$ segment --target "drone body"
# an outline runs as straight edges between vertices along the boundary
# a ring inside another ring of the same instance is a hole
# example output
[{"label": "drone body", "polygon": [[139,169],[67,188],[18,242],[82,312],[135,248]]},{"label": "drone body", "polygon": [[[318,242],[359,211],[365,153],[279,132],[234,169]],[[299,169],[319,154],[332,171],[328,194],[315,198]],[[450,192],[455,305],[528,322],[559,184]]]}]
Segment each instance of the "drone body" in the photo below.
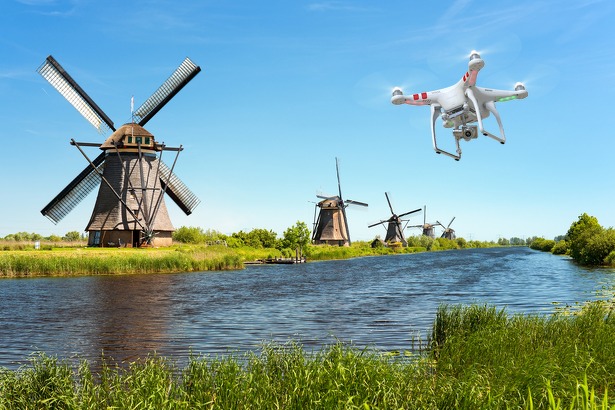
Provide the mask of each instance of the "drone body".
[{"label": "drone body", "polygon": [[[457,160],[461,159],[461,150],[459,142],[462,138],[467,141],[477,138],[479,133],[492,138],[504,145],[506,139],[500,116],[494,103],[526,98],[528,94],[523,84],[519,82],[515,84],[515,90],[498,90],[480,87],[476,85],[478,73],[484,66],[484,62],[476,51],[471,51],[468,70],[457,83],[449,87],[433,91],[417,93],[410,96],[404,95],[402,89],[398,87],[394,88],[392,95],[391,102],[395,105],[407,104],[412,105],[429,105],[431,110],[431,130],[434,149],[438,154],[442,153]],[[437,142],[435,125],[440,116],[444,128],[452,128],[457,150],[455,154],[438,147]],[[499,136],[484,129],[483,122],[490,114],[494,115],[499,127]]]}]

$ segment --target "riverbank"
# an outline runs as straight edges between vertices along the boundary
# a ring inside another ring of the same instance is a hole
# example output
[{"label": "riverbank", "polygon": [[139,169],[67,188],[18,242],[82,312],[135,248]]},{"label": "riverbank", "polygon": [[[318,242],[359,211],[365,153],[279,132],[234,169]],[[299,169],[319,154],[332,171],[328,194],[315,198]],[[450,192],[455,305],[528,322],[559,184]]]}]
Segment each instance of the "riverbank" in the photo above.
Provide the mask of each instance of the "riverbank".
[{"label": "riverbank", "polygon": [[[4,250],[0,251],[0,278],[21,277],[95,275],[122,274],[165,273],[242,269],[245,262],[284,257],[280,250],[271,248],[229,247],[218,245],[213,246],[181,244],[165,248],[89,248],[84,246],[66,247],[57,247],[47,244],[36,250],[33,244],[18,244],[13,247],[4,246]],[[397,247],[372,247],[369,242],[355,242],[349,247],[321,245],[316,246],[308,245],[303,253],[307,261],[346,259],[368,256],[374,256],[454,249],[460,249],[459,242],[441,238],[433,239],[422,239],[421,246]],[[468,244],[461,242],[468,247],[483,247],[498,246],[493,243],[473,242]]]},{"label": "riverbank", "polygon": [[121,367],[105,365],[94,371],[87,361],[76,366],[64,361],[44,356],[34,356],[30,364],[16,371],[0,370],[0,408],[135,408],[179,409],[196,408],[418,408],[426,409],[447,408],[471,409],[492,408],[581,408],[586,409],[613,408],[615,361],[615,317],[611,303],[593,302],[574,312],[564,311],[548,316],[507,315],[504,311],[488,306],[443,306],[438,310],[429,342],[424,351],[384,352],[338,343],[316,352],[310,352],[297,343],[266,345],[257,353],[224,357],[194,357],[184,368],[178,368],[170,358],[152,357]]}]

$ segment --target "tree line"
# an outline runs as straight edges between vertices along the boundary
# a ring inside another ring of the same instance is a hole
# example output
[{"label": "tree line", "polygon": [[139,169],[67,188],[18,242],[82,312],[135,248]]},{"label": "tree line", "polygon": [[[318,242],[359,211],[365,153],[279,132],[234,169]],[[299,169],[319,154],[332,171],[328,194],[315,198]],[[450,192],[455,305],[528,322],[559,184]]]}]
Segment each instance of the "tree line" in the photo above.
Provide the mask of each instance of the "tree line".
[{"label": "tree line", "polygon": [[83,241],[87,240],[87,236],[77,231],[69,231],[64,236],[52,235],[46,237],[36,233],[20,232],[9,234],[2,238],[1,239],[5,241],[20,242],[34,242],[38,241],[55,242],[74,242]]},{"label": "tree line", "polygon": [[596,217],[584,213],[578,217],[578,220],[572,223],[566,234],[553,240],[542,238],[536,238],[531,242],[530,247],[534,249],[561,255],[568,255],[576,262],[585,266],[615,266],[615,231],[612,227],[606,228],[600,225]]},{"label": "tree line", "polygon": [[276,232],[262,228],[257,228],[247,232],[241,231],[227,235],[217,231],[209,229],[205,230],[199,227],[187,227],[183,226],[177,229],[173,234],[173,240],[179,242],[193,244],[207,244],[224,242],[228,247],[237,248],[246,246],[258,249],[264,248],[277,249],[287,256],[292,256],[297,248],[306,248],[310,241],[310,231],[304,222],[298,221],[293,225],[285,230],[282,237],[278,238]]}]

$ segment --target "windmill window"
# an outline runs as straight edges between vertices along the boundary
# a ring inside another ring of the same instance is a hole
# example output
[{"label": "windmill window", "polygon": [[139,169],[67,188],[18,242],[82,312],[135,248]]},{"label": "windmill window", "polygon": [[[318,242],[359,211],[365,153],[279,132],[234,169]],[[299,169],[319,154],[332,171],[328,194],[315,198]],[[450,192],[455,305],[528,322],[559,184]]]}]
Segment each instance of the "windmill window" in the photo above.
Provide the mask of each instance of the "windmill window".
[{"label": "windmill window", "polygon": [[142,142],[142,138],[140,137],[135,137],[135,141],[137,144],[141,144]]},{"label": "windmill window", "polygon": [[95,231],[94,230],[93,235],[92,245],[100,245],[100,241],[101,233],[100,231]]},{"label": "windmill window", "polygon": [[133,142],[133,138],[134,137],[130,136],[128,138],[128,143],[132,143]]},{"label": "windmill window", "polygon": [[145,137],[145,144],[148,145],[150,144],[150,139],[149,137]]}]

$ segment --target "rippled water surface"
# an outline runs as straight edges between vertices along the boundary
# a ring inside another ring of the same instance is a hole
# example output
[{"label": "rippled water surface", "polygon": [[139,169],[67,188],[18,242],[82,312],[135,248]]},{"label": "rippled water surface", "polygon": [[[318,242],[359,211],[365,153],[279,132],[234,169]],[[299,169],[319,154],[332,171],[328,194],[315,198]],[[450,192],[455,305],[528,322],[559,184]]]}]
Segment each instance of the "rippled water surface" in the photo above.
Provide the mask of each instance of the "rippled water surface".
[{"label": "rippled water surface", "polygon": [[83,358],[95,360],[103,355],[122,361],[145,356],[152,352],[182,360],[193,354],[213,355],[256,349],[265,341],[299,340],[307,347],[331,343],[336,339],[381,349],[409,349],[412,339],[429,332],[438,305],[444,303],[486,303],[504,307],[511,313],[531,313],[552,312],[554,301],[570,304],[596,298],[596,292],[603,288],[612,289],[615,284],[615,275],[612,270],[589,270],[578,267],[568,259],[523,248],[493,248],[364,258],[293,265],[257,265],[239,271],[152,275],[137,275],[64,278],[0,279],[0,367],[14,367],[23,362],[31,352],[40,351],[63,358]]}]

